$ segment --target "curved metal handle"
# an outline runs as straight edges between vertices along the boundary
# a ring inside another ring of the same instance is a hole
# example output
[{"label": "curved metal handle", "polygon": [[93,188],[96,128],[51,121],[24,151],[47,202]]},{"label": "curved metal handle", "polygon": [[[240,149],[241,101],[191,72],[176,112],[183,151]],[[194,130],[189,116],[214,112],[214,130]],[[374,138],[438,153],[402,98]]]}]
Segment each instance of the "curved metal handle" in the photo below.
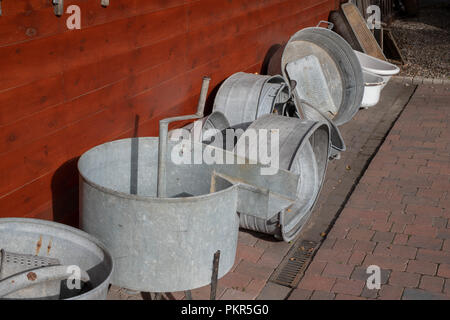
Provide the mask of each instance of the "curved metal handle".
[{"label": "curved metal handle", "polygon": [[[46,266],[44,267],[25,271],[16,275],[6,278],[0,281],[0,298],[8,295],[15,292],[29,287],[33,285],[39,284],[50,281],[60,280],[64,280],[69,278],[72,274],[68,272],[69,266]],[[84,282],[90,281],[89,275],[83,270],[81,270],[80,280]]]},{"label": "curved metal handle", "polygon": [[321,24],[326,24],[328,29],[331,30],[334,28],[334,24],[328,21],[322,20],[317,24],[316,28],[317,27],[320,27]]}]

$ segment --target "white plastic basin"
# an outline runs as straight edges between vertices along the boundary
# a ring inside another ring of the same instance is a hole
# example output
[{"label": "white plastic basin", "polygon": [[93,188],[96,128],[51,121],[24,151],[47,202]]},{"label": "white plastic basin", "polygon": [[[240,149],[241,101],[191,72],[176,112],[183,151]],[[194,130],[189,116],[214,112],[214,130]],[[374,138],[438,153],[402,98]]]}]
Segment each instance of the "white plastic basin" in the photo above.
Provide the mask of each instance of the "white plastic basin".
[{"label": "white plastic basin", "polygon": [[358,51],[354,50],[363,70],[374,74],[382,77],[385,83],[383,87],[387,84],[392,76],[397,74],[401,71],[398,67],[393,64],[371,56]]},{"label": "white plastic basin", "polygon": [[379,101],[381,92],[386,83],[383,77],[377,75],[369,72],[363,71],[364,86],[364,94],[362,102],[361,107],[366,108],[376,105]]}]

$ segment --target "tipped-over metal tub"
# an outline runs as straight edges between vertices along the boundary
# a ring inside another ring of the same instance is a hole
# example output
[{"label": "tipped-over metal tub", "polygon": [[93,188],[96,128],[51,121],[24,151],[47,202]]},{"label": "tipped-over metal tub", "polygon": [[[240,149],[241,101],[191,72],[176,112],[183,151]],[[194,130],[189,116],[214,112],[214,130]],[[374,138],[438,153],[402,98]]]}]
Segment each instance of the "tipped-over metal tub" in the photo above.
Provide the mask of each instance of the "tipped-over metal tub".
[{"label": "tipped-over metal tub", "polygon": [[326,28],[315,27],[302,29],[292,36],[285,48],[282,57],[281,70],[285,78],[296,82],[295,88],[291,88],[298,108],[301,109],[301,100],[305,100],[330,119],[338,126],[350,121],[360,108],[364,90],[363,76],[361,66],[355,53],[348,43],[336,33]]},{"label": "tipped-over metal tub", "polygon": [[[0,220],[0,298],[11,299],[55,299],[88,300],[106,299],[108,288],[113,270],[113,262],[112,258],[104,246],[94,237],[80,230],[54,222],[32,219],[5,218]],[[80,285],[75,285],[78,280]]]},{"label": "tipped-over metal tub", "polygon": [[226,274],[234,264],[236,250],[239,219],[237,212],[237,187],[224,181],[215,185],[215,192],[211,192],[211,172],[202,165],[176,165],[171,161],[167,160],[167,198],[157,198],[158,138],[136,138],[116,141],[98,146],[84,154],[79,161],[78,165],[81,176],[80,197],[81,227],[86,231],[102,240],[110,250],[115,260],[116,267],[112,280],[113,284],[133,290],[152,292],[170,292],[188,290],[206,285],[211,282],[213,256],[216,251],[220,250],[219,278]]},{"label": "tipped-over metal tub", "polygon": [[322,187],[329,157],[330,147],[330,128],[325,121],[320,121],[303,120],[275,115],[266,115],[254,121],[239,139],[235,148],[236,154],[244,156],[243,152],[253,153],[249,150],[259,147],[247,144],[247,136],[256,132],[261,133],[260,129],[269,130],[279,130],[279,167],[300,175],[300,185],[297,191],[297,200],[290,206],[271,219],[262,219],[255,216],[241,213],[240,218],[240,227],[272,235],[287,241],[291,241],[300,233],[310,216]]},{"label": "tipped-over metal tub", "polygon": [[229,121],[231,126],[252,121],[263,115],[272,113],[276,106],[285,104],[290,98],[289,89],[284,79],[280,75],[274,76],[268,76],[239,72],[229,77],[221,86],[216,96],[214,104],[214,111],[219,111],[223,113]]}]

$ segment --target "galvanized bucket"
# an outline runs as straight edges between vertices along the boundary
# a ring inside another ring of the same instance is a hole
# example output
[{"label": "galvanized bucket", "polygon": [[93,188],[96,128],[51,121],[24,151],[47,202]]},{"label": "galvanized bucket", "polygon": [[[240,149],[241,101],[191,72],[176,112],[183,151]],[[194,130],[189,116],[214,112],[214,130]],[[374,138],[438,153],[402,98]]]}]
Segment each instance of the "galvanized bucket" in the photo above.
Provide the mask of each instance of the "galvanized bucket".
[{"label": "galvanized bucket", "polygon": [[284,79],[280,75],[276,76],[266,76],[239,72],[228,78],[221,86],[215,99],[213,111],[221,111],[229,121],[231,126],[247,122],[252,121],[263,115],[272,113],[276,105],[284,104],[290,99],[290,91]]},{"label": "galvanized bucket", "polygon": [[[80,300],[95,300],[106,299],[108,288],[113,270],[113,259],[102,244],[92,236],[74,228],[54,222],[32,219],[5,218],[0,220],[0,299],[57,299]],[[78,285],[73,281],[80,281]]]},{"label": "galvanized bucket", "polygon": [[301,100],[305,100],[330,119],[338,126],[350,121],[360,108],[364,92],[364,86],[362,70],[355,53],[344,39],[329,29],[316,27],[301,30],[292,36],[284,50],[281,64],[284,77],[296,83],[296,87],[291,89],[301,114]]},{"label": "galvanized bucket", "polygon": [[243,149],[246,153],[250,149],[258,147],[253,145],[246,145],[246,137],[249,130],[279,130],[279,156],[280,162],[279,167],[300,175],[300,186],[297,190],[297,199],[294,204],[270,219],[262,219],[249,214],[240,214],[240,227],[272,235],[289,242],[298,235],[308,220],[321,190],[327,166],[330,149],[330,130],[328,124],[324,121],[303,120],[274,115],[266,115],[254,121],[240,138],[236,146],[235,151],[239,156]]},{"label": "galvanized bucket", "polygon": [[206,285],[211,282],[213,256],[217,249],[221,251],[219,270],[219,278],[226,274],[234,264],[239,220],[237,214],[237,187],[229,183],[217,186],[216,192],[210,193],[211,176],[209,170],[202,170],[202,165],[175,166],[171,161],[167,161],[167,198],[157,198],[158,138],[141,138],[120,140],[98,146],[84,154],[80,159],[78,165],[81,177],[80,196],[81,228],[102,240],[111,251],[116,263],[112,283],[129,289],[148,292],[171,292],[188,290]]}]

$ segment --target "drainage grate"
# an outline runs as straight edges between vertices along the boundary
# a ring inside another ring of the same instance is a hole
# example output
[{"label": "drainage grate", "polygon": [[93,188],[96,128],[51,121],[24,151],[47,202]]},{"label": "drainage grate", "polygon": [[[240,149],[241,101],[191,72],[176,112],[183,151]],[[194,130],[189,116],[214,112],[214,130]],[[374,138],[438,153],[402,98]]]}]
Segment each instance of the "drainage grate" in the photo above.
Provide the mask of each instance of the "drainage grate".
[{"label": "drainage grate", "polygon": [[294,245],[290,250],[280,265],[271,276],[270,281],[281,285],[293,288],[297,286],[301,279],[305,270],[309,264],[318,246],[318,242],[303,240],[298,244]]}]

